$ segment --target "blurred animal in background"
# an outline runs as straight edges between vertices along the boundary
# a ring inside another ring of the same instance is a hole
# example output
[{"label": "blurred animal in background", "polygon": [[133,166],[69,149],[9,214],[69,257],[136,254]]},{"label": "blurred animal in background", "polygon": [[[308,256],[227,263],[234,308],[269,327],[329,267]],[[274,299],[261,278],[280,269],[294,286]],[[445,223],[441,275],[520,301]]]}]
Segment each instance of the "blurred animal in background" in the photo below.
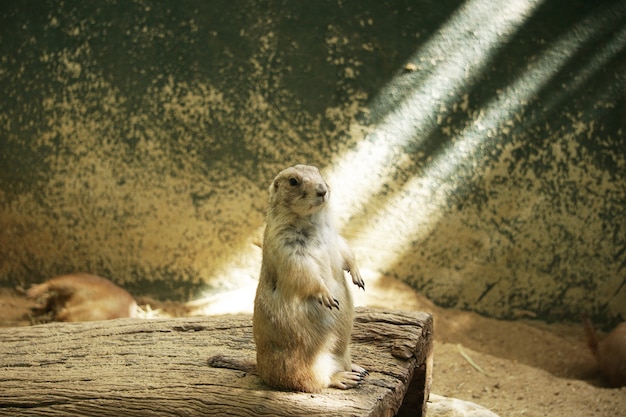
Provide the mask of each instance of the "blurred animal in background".
[{"label": "blurred animal in background", "polygon": [[27,291],[26,296],[41,303],[34,309],[40,314],[52,313],[52,320],[70,322],[104,320],[129,317],[136,317],[138,313],[138,307],[132,296],[125,290],[107,279],[95,275],[83,273],[73,273],[52,278],[40,284],[34,285]]},{"label": "blurred animal in background", "polygon": [[588,317],[583,317],[583,323],[587,344],[592,353],[595,357],[600,368],[608,380],[610,384],[616,387],[626,386],[626,322],[622,322],[616,328],[600,341],[592,323]]}]

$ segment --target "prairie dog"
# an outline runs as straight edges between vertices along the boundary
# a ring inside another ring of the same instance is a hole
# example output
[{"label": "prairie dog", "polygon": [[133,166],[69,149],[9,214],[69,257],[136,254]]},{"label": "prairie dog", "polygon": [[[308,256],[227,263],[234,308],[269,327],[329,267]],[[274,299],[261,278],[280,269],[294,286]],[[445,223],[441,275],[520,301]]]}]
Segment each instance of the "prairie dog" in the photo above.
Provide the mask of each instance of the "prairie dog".
[{"label": "prairie dog", "polygon": [[56,320],[70,322],[103,320],[126,317],[136,317],[138,307],[134,299],[128,292],[107,279],[94,275],[83,273],[74,273],[51,278],[43,283],[32,286],[27,292],[28,297],[34,299],[45,299],[44,309],[54,311]]},{"label": "prairie dog", "polygon": [[367,373],[362,367],[352,364],[349,346],[354,318],[353,302],[343,270],[350,272],[354,284],[364,289],[364,283],[357,267],[353,253],[333,225],[328,205],[331,190],[315,166],[297,165],[280,171],[269,187],[269,207],[262,248],[263,252],[261,271],[255,299],[253,319],[253,332],[257,353],[257,372],[265,382],[276,388],[307,392],[318,392],[327,387],[346,389],[359,385]]},{"label": "prairie dog", "polygon": [[599,341],[593,325],[587,317],[583,317],[583,323],[588,347],[597,360],[599,367],[607,378],[611,385],[617,387],[626,386],[626,322],[622,322],[610,333],[603,339]]}]

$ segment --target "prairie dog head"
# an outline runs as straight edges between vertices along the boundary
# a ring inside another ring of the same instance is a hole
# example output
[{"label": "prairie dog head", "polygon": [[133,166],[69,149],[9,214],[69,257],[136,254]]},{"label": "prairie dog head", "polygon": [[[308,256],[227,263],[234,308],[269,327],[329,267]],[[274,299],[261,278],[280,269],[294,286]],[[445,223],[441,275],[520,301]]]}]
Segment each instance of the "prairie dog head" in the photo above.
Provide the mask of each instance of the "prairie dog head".
[{"label": "prairie dog head", "polygon": [[275,178],[270,186],[270,207],[275,209],[284,208],[291,212],[300,216],[312,215],[325,207],[330,196],[330,189],[317,168],[313,166],[301,165],[295,165],[280,172]]}]

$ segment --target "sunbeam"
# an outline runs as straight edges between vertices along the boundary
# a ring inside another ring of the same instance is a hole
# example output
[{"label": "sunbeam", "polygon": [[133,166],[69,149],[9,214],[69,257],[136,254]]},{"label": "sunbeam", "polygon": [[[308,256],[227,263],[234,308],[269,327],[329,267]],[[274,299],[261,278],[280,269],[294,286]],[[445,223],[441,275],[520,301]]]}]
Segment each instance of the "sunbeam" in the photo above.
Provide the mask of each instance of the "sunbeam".
[{"label": "sunbeam", "polygon": [[[418,241],[430,232],[446,208],[448,198],[463,181],[452,177],[472,174],[459,172],[459,166],[475,166],[479,160],[478,154],[487,152],[503,139],[518,122],[524,107],[542,89],[576,52],[581,46],[614,20],[615,16],[605,10],[587,18],[562,36],[534,60],[518,79],[496,94],[493,99],[472,115],[473,119],[461,132],[451,137],[449,141],[424,169],[423,173],[413,176],[392,196],[385,199],[384,208],[367,220],[367,227],[352,240],[355,246],[366,249],[368,242],[384,242],[384,247],[367,252],[370,261],[381,272],[394,265],[399,258],[406,255],[405,249],[413,241]],[[434,126],[438,107],[446,107],[461,94],[467,85],[468,73],[475,74],[488,63],[490,55],[509,38],[528,16],[537,3],[522,1],[509,4],[505,19],[495,16],[485,20],[493,23],[477,33],[478,39],[467,40],[460,38],[457,50],[470,48],[478,53],[470,61],[461,53],[453,53],[435,68],[436,73],[426,77],[384,121],[356,151],[337,161],[338,169],[334,170],[332,182],[341,188],[338,198],[342,207],[354,207],[358,211],[389,177],[398,164],[396,154],[404,143],[424,137]],[[570,88],[582,83],[607,61],[614,57],[613,51],[622,49],[626,43],[623,29],[612,39],[612,43],[598,51],[596,59],[579,73]],[[458,28],[467,19],[485,12],[486,1],[469,2],[446,27]],[[440,45],[434,37],[429,44]],[[418,63],[423,52],[416,54]],[[477,44],[483,48],[482,52],[477,50]]]},{"label": "sunbeam", "polygon": [[[490,57],[512,37],[540,3],[536,1],[518,0],[496,5],[488,0],[473,0],[467,2],[455,12],[439,31],[410,59],[418,68],[418,76],[409,78],[411,85],[406,85],[403,90],[398,92],[396,87],[388,87],[381,92],[379,97],[393,97],[400,94],[401,98],[398,102],[386,103],[381,106],[393,106],[377,125],[375,130],[350,153],[338,156],[328,168],[330,180],[335,190],[334,195],[338,206],[355,209],[342,211],[341,215],[344,220],[360,210],[370,197],[378,192],[383,184],[387,182],[396,168],[394,163],[408,142],[412,141],[414,145],[436,127],[438,113],[458,100],[461,91],[471,84],[490,62]],[[472,50],[476,54],[467,54]]]}]

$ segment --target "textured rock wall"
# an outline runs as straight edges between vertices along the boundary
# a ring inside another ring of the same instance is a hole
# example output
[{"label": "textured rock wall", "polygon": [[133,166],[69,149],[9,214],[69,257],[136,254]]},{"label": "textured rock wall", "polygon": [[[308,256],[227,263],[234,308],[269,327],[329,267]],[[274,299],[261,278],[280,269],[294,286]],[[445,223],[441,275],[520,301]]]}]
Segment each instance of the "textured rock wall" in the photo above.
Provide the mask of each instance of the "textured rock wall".
[{"label": "textured rock wall", "polygon": [[27,285],[61,273],[83,270],[109,277],[136,293],[186,300],[204,293],[254,283],[259,270],[259,250],[250,243],[262,227],[269,182],[282,167],[303,161],[320,166],[328,177],[344,234],[350,239],[364,268],[397,276],[439,303],[503,317],[531,314],[550,319],[575,318],[584,311],[607,326],[626,317],[625,137],[626,1],[547,1],[296,2],[246,2],[165,1],[21,2],[0,7],[0,284]]}]

